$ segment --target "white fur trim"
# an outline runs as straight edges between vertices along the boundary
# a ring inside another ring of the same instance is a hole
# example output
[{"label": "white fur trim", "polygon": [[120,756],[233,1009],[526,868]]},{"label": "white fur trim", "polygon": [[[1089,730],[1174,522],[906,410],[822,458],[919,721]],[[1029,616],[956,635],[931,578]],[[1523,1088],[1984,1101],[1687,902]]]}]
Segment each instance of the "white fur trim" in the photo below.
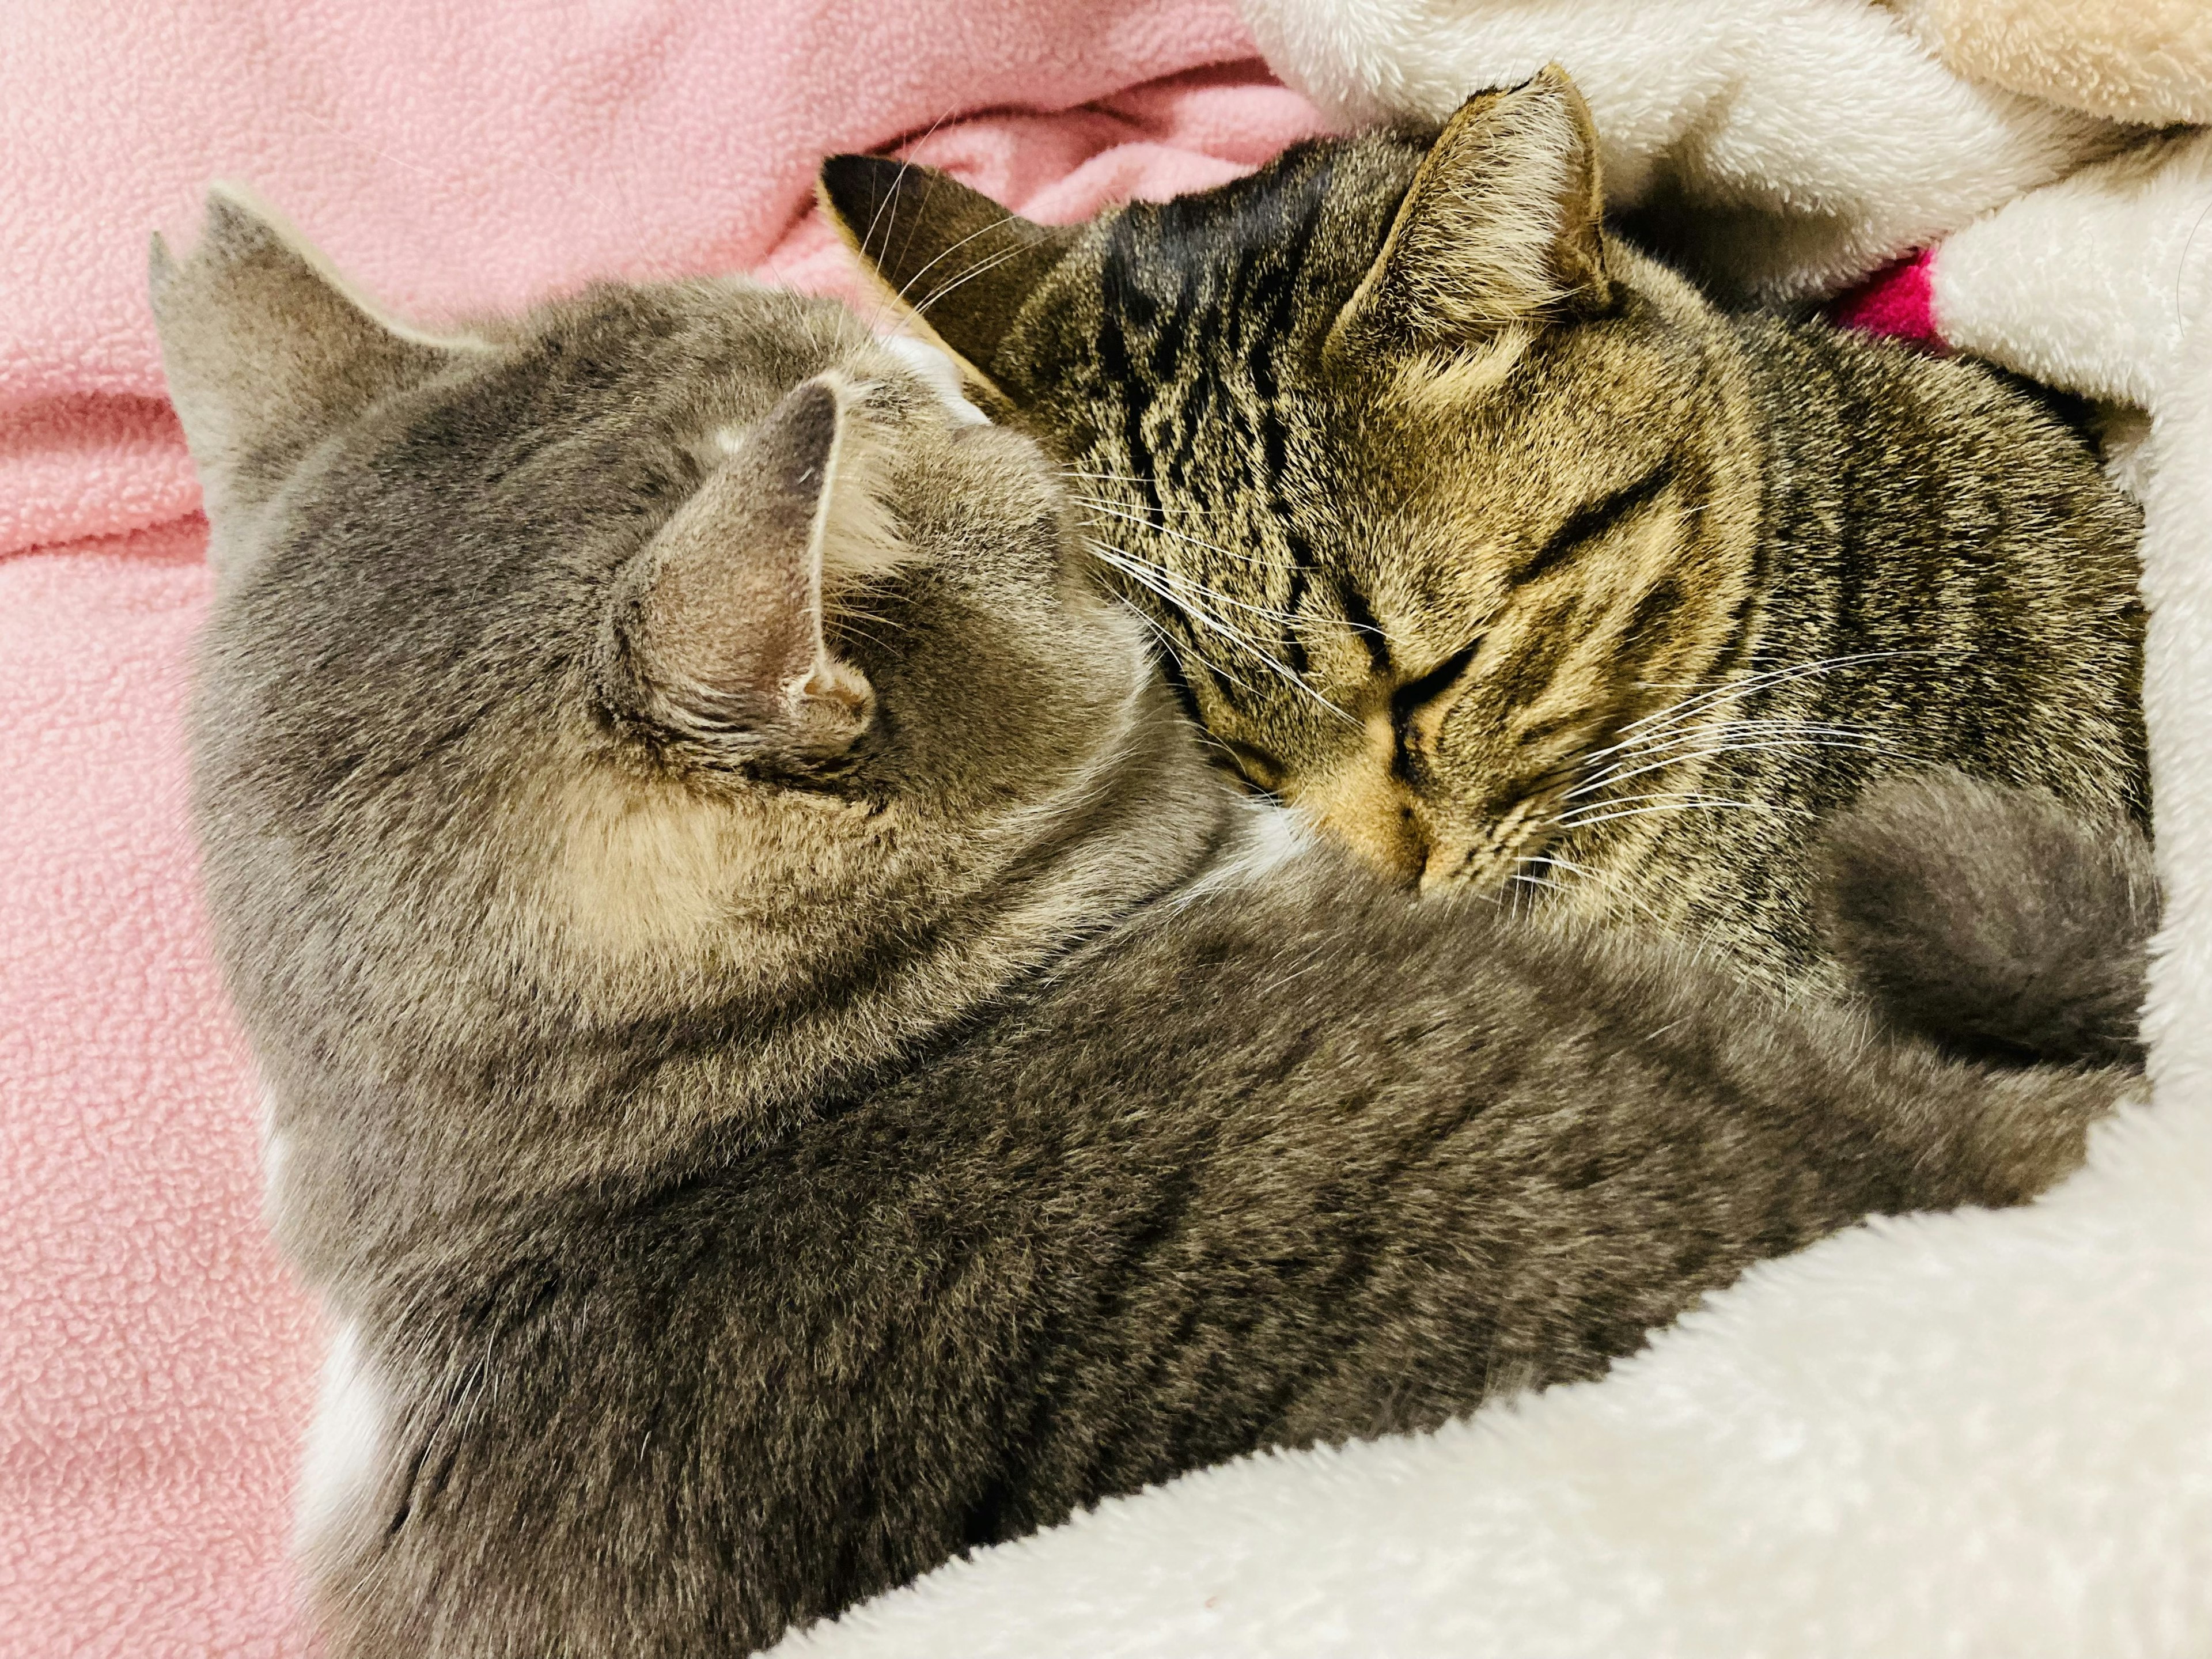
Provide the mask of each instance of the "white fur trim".
[{"label": "white fur trim", "polygon": [[299,1485],[295,1535],[295,1547],[307,1551],[330,1534],[340,1531],[372,1491],[388,1413],[386,1390],[380,1377],[360,1353],[357,1328],[350,1322],[339,1328],[325,1359],[316,1408],[305,1445]]},{"label": "white fur trim", "polygon": [[1314,833],[1296,809],[1254,796],[1246,796],[1239,802],[1237,823],[1226,846],[1214,861],[1177,896],[1182,902],[1225,889],[1265,879],[1275,870],[1314,846]]}]

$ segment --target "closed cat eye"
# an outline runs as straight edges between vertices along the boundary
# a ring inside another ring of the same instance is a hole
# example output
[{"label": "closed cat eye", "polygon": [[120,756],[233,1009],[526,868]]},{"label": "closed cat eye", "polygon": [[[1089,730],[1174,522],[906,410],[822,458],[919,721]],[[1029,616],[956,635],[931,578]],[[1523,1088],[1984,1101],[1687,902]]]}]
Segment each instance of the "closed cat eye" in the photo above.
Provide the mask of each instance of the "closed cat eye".
[{"label": "closed cat eye", "polygon": [[1214,741],[1230,759],[1242,780],[1261,793],[1272,794],[1279,790],[1287,774],[1287,768],[1279,760],[1265,750],[1237,740],[1217,736]]},{"label": "closed cat eye", "polygon": [[1395,689],[1390,696],[1390,708],[1394,725],[1402,726],[1413,714],[1452,688],[1472,664],[1482,642],[1480,635],[1426,673]]}]

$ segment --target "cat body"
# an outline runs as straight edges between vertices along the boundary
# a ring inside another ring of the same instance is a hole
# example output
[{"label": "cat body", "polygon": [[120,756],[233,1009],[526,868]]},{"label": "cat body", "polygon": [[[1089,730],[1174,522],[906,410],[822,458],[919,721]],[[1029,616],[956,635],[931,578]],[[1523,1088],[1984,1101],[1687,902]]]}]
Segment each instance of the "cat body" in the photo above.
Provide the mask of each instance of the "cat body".
[{"label": "cat body", "polygon": [[2088,1122],[2130,1085],[2124,1071],[1993,1071],[1877,1042],[1846,1012],[1777,1005],[1665,945],[1540,930],[1480,902],[1421,906],[1246,801],[1202,757],[1130,613],[1097,589],[1048,461],[1026,439],[969,419],[839,308],[732,282],[609,289],[447,337],[392,325],[260,214],[219,197],[192,258],[154,265],[166,366],[209,495],[218,584],[192,706],[194,804],[216,948],[271,1102],[271,1211],[280,1240],[340,1327],[301,1517],[313,1601],[336,1656],[726,1654],[1101,1498],[1251,1449],[1432,1425],[1502,1391],[1595,1374],[1712,1285],[1873,1212],[2024,1200],[2079,1162]]},{"label": "cat body", "polygon": [[2106,484],[2081,441],[1987,370],[1775,318],[1723,313],[1673,272],[1602,230],[1593,133],[1573,88],[1559,74],[1473,100],[1432,143],[1379,133],[1298,147],[1252,176],[1188,198],[1116,208],[1085,227],[1031,226],[950,179],[873,157],[828,163],[823,198],[850,242],[1011,421],[1065,457],[1093,514],[1100,554],[1174,656],[1193,711],[1248,781],[1285,798],[1389,877],[1429,890],[1507,885],[1579,917],[1653,925],[1728,951],[1747,973],[1788,983],[1835,977],[1815,939],[1808,857],[1820,822],[1878,780],[1939,766],[2148,822],[2133,507]]}]

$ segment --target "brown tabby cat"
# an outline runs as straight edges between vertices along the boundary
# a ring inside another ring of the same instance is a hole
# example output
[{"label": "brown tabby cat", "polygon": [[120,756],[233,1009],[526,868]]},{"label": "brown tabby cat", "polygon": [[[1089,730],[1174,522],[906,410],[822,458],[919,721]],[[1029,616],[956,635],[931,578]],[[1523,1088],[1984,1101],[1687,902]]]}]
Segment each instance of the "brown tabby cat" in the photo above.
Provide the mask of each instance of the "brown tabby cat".
[{"label": "brown tabby cat", "polygon": [[[1100,1498],[1253,1449],[1432,1425],[1503,1389],[1595,1375],[1712,1285],[1875,1212],[2021,1200],[2078,1164],[2088,1122],[2132,1081],[2124,1071],[1990,1070],[1877,1042],[1844,1010],[1781,1006],[1646,940],[1562,936],[1486,906],[1413,905],[1323,847],[1303,847],[1203,760],[1128,611],[1096,590],[1051,465],[1030,441],[970,420],[839,307],[733,282],[611,289],[447,337],[388,324],[252,210],[220,198],[190,260],[155,254],[153,289],[171,386],[207,490],[217,582],[191,714],[196,820],[218,952],[270,1097],[271,1212],[283,1246],[340,1325],[303,1486],[301,1535],[334,1659],[726,1659],[975,1546],[1048,1524]],[[1854,877],[1846,908],[1872,935],[1888,907]]]},{"label": "brown tabby cat", "polygon": [[1387,133],[1300,146],[1250,178],[1160,205],[1133,204],[1073,228],[1034,226],[947,178],[880,158],[837,157],[823,169],[823,198],[854,246],[963,363],[993,407],[1065,458],[1092,512],[1097,550],[1170,647],[1190,707],[1249,782],[1297,805],[1389,877],[1426,890],[1521,882],[1582,916],[1640,919],[1715,942],[1754,973],[1792,980],[1817,967],[1804,857],[1818,822],[1878,778],[1932,763],[2048,791],[2079,809],[2147,814],[2133,511],[2063,425],[1986,370],[1771,317],[1723,315],[1677,276],[1603,230],[1594,137],[1582,99],[1558,70],[1469,101],[1431,145]]}]

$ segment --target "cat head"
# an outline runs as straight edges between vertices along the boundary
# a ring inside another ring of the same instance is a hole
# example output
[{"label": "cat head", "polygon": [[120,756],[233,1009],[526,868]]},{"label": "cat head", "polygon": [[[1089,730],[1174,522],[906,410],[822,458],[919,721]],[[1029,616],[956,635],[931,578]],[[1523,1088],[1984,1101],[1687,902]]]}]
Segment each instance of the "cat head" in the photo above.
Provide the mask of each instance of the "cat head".
[{"label": "cat head", "polygon": [[[385,1040],[362,1064],[401,1067],[420,1051],[528,1051],[533,1041],[693,1017],[763,1031],[802,1009],[853,1012],[863,989],[912,981],[911,1005],[874,1004],[877,1037],[942,1014],[960,984],[1064,935],[1135,866],[1081,846],[1102,820],[1101,778],[1157,751],[1170,771],[1181,723],[1152,675],[1135,619],[1096,589],[1069,543],[1058,477],[1032,442],[981,421],[837,306],[732,280],[599,289],[516,317],[438,334],[381,315],[266,212],[218,194],[197,251],[180,264],[156,245],[152,285],[170,383],[206,488],[218,580],[192,714],[197,812],[225,966],[263,1053]],[[1174,857],[1174,817],[1150,845]]]},{"label": "cat head", "polygon": [[949,179],[879,158],[836,157],[822,172],[822,197],[854,248],[927,331],[960,360],[980,398],[1061,452],[1080,479],[1098,555],[1171,646],[1191,707],[1248,781],[1299,805],[1386,872],[1426,887],[1502,879],[1555,834],[1565,793],[1620,733],[1708,672],[1735,636],[1749,591],[1753,463],[1729,444],[1746,394],[1712,336],[1724,325],[1682,281],[1603,235],[1595,143],[1586,106],[1556,69],[1516,88],[1477,95],[1431,141],[1383,133],[1302,145],[1247,179],[1161,204],[1130,204],[1076,228],[1032,225]]}]

